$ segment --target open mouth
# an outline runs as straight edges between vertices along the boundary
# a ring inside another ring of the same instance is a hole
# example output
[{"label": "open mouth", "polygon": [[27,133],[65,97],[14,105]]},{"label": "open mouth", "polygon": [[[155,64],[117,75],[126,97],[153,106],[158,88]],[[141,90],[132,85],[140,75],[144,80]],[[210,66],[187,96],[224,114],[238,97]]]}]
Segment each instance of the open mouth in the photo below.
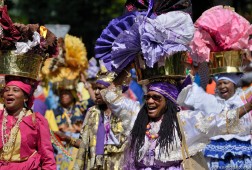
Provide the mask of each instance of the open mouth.
[{"label": "open mouth", "polygon": [[222,90],[224,91],[220,91],[221,95],[224,96],[228,94],[228,91],[226,90]]},{"label": "open mouth", "polygon": [[157,109],[157,107],[155,106],[148,106],[148,112],[151,113],[155,112]]},{"label": "open mouth", "polygon": [[15,99],[13,98],[7,98],[6,101],[7,104],[12,104],[10,103],[14,102]]}]

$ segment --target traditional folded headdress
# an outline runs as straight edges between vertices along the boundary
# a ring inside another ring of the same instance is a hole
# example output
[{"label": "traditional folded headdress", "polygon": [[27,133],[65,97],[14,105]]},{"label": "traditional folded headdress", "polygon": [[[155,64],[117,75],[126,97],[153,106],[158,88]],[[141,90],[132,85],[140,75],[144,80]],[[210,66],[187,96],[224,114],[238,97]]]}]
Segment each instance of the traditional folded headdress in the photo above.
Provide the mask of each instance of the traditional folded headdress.
[{"label": "traditional folded headdress", "polygon": [[79,38],[67,34],[64,39],[62,38],[59,39],[58,48],[59,46],[59,55],[56,57],[45,61],[45,64],[42,69],[42,73],[46,79],[53,83],[58,87],[68,89],[74,89],[78,81],[79,80],[77,80],[81,72],[82,72],[88,68],[87,52],[83,42]]},{"label": "traditional folded headdress", "polygon": [[[234,50],[242,50],[246,49],[248,50],[252,50],[252,41],[250,40],[250,36],[252,33],[252,27],[249,22],[249,21],[244,18],[233,10],[232,8],[228,7],[218,6],[209,9],[204,12],[195,23],[196,30],[194,36],[193,40],[191,42],[190,46],[192,49],[192,57],[194,61],[201,62],[206,61],[210,61],[210,52],[218,52]],[[227,55],[233,56],[231,53]],[[222,54],[216,54],[220,56]]]},{"label": "traditional folded headdress", "polygon": [[[95,48],[96,58],[103,60],[108,70],[119,73],[127,66],[135,61],[140,54],[142,59],[140,65],[144,67],[143,69],[148,70],[149,68],[160,67],[174,63],[173,61],[167,64],[166,60],[175,54],[179,53],[179,57],[183,55],[182,52],[190,51],[189,43],[193,37],[194,31],[194,27],[193,22],[189,14],[182,11],[176,11],[181,9],[181,5],[177,4],[173,1],[150,1],[147,4],[148,8],[137,11],[129,12],[124,15],[114,19],[110,23],[103,31],[100,37],[97,41]],[[163,69],[157,72],[151,71],[157,76],[162,73],[162,75],[171,74],[168,70]],[[159,5],[161,5],[165,3],[163,12],[158,14]],[[190,6],[190,1],[186,1],[184,7],[186,8]],[[176,63],[183,63],[178,58]],[[168,66],[172,69],[174,67]],[[130,1],[134,3],[136,2]]]}]

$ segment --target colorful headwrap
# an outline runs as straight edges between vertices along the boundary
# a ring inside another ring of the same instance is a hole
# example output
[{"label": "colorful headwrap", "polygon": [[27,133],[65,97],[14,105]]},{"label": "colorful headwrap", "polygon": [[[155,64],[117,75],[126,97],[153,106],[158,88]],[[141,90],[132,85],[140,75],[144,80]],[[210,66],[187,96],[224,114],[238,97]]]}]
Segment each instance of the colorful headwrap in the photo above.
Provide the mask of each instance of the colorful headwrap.
[{"label": "colorful headwrap", "polygon": [[107,72],[109,73],[104,73],[98,76],[97,81],[96,79],[96,83],[104,85],[105,87],[109,87],[111,83],[112,83],[116,76],[117,75],[113,72]]},{"label": "colorful headwrap", "polygon": [[161,94],[166,98],[170,100],[174,103],[176,104],[176,102],[179,92],[176,86],[169,84],[171,83],[165,82],[152,82],[154,83],[150,83],[147,87],[148,91],[153,91],[157,92]]},{"label": "colorful headwrap", "polygon": [[236,85],[237,85],[241,78],[243,74],[235,73],[220,73],[222,74],[218,74],[216,77],[217,81],[222,80],[226,80],[230,81]]},{"label": "colorful headwrap", "polygon": [[6,86],[16,86],[23,90],[28,96],[29,97],[28,100],[27,104],[28,108],[31,108],[33,104],[34,99],[33,94],[33,87],[29,84],[22,82],[24,81],[18,80],[12,80],[7,82],[6,81]]}]

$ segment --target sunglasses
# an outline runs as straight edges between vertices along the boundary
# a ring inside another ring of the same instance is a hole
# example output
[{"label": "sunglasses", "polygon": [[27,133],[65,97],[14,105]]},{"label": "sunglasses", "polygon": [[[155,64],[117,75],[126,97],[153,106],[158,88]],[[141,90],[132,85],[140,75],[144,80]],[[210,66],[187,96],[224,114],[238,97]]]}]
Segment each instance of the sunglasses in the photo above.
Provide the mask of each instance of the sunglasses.
[{"label": "sunglasses", "polygon": [[151,98],[155,101],[161,101],[162,97],[163,96],[157,95],[144,95],[144,99],[147,101]]}]

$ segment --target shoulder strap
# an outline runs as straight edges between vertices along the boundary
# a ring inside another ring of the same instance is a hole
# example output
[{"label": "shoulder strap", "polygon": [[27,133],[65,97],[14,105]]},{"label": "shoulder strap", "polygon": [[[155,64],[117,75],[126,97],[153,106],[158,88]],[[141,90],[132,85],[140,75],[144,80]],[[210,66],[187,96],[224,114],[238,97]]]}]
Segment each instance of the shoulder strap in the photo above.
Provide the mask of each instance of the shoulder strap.
[{"label": "shoulder strap", "polygon": [[[182,123],[180,117],[179,113],[177,113],[177,117],[181,133],[182,139],[181,143],[182,147],[181,149],[183,160],[184,163],[186,160],[186,158],[190,159],[190,155],[188,149],[188,147],[186,143],[185,136]],[[192,161],[188,161],[190,162],[190,169],[193,169],[191,162]]]}]

